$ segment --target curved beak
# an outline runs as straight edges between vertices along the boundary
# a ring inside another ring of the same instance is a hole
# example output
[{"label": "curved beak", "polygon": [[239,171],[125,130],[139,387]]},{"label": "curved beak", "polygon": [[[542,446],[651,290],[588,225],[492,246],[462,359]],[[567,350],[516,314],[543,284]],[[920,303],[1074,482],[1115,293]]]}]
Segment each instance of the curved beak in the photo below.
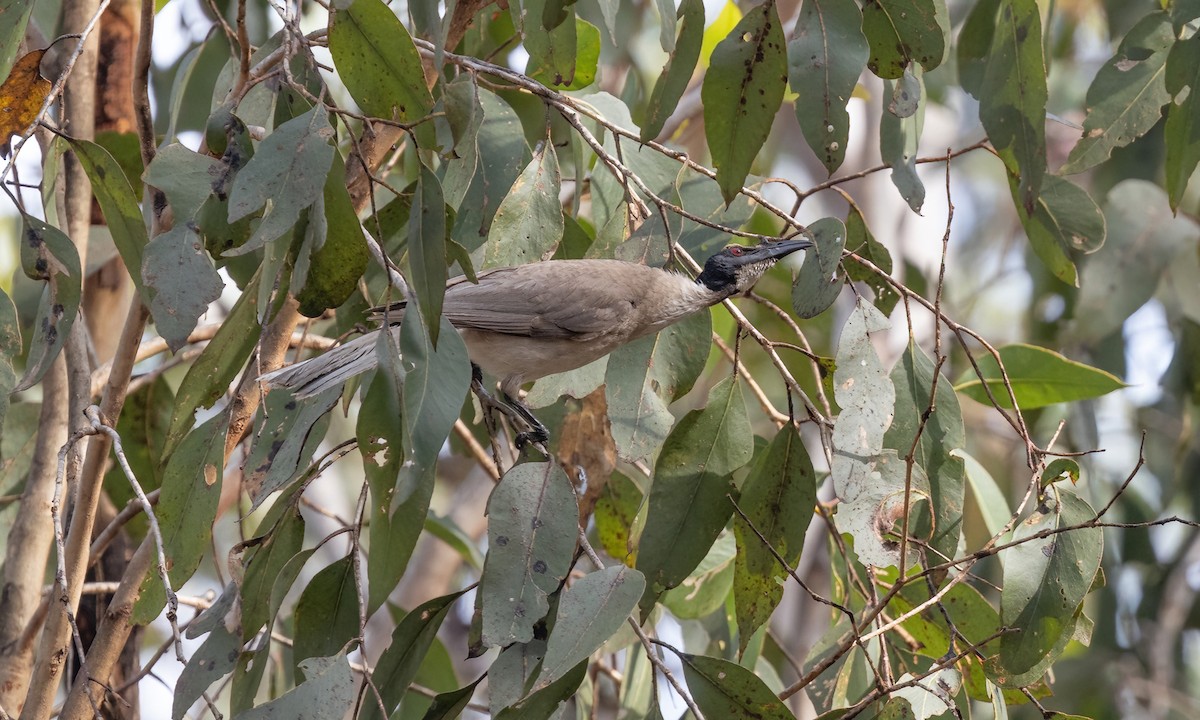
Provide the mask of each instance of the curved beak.
[{"label": "curved beak", "polygon": [[813,247],[812,241],[807,239],[793,239],[775,242],[763,243],[753,248],[742,257],[752,261],[777,260],[798,251]]}]

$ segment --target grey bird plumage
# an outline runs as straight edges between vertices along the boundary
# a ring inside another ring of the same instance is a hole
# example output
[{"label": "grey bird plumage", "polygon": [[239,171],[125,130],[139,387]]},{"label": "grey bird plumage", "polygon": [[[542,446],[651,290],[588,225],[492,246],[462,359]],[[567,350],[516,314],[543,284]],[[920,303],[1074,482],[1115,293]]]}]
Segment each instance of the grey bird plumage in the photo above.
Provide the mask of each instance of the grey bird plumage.
[{"label": "grey bird plumage", "polygon": [[[477,284],[460,277],[448,283],[442,313],[461,333],[473,363],[501,380],[501,390],[509,400],[516,399],[522,383],[578,368],[637,338],[649,335],[738,293],[745,292],[781,257],[812,246],[808,240],[790,240],[749,247],[731,245],[709,258],[702,273],[694,280],[678,273],[618,260],[555,260],[480,272]],[[271,386],[291,388],[299,398],[315,395],[376,366],[376,331],[337,347],[321,355],[262,376]],[[396,334],[405,303],[397,302],[385,309]]]}]

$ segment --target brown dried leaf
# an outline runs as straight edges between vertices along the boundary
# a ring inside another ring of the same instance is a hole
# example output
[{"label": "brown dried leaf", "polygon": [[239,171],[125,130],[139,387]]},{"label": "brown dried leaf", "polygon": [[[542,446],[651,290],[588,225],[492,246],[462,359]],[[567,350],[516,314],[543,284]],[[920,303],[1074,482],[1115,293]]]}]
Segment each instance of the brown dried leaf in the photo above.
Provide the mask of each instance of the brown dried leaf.
[{"label": "brown dried leaf", "polygon": [[0,156],[7,158],[11,150],[9,140],[14,135],[24,135],[37,116],[40,109],[51,89],[51,83],[40,75],[39,67],[45,50],[34,50],[17,61],[8,77],[0,87],[0,139],[4,140],[0,146]]}]

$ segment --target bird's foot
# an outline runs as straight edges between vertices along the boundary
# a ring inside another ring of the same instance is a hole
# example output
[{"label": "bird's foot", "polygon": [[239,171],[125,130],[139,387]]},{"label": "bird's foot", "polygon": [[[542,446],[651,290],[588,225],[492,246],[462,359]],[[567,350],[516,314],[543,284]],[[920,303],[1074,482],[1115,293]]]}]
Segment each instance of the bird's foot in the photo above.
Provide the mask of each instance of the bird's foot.
[{"label": "bird's foot", "polygon": [[549,440],[549,431],[523,402],[514,399],[507,394],[503,394],[504,405],[509,411],[510,418],[521,423],[529,429],[519,433],[514,437],[514,442],[518,450],[523,450],[526,446],[531,444],[545,452],[544,444]]}]

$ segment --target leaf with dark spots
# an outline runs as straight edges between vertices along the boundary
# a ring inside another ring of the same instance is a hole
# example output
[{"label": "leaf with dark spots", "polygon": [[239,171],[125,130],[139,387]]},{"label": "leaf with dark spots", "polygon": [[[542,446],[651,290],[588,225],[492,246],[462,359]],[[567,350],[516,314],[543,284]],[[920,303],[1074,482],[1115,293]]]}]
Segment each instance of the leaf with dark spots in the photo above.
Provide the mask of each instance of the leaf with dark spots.
[{"label": "leaf with dark spots", "polygon": [[20,243],[22,266],[27,277],[45,282],[39,304],[24,375],[11,390],[17,392],[30,388],[41,380],[63,347],[80,308],[82,275],[77,252],[74,245],[62,231],[31,216],[24,215],[22,235],[26,242]]},{"label": "leaf with dark spots", "polygon": [[766,140],[783,97],[787,74],[787,60],[781,23],[774,2],[766,2],[750,10],[712,53],[709,69],[704,78],[701,95],[704,108],[705,132],[716,170],[716,179],[727,206],[739,194],[757,155]]},{"label": "leaf with dark spots", "polygon": [[549,596],[559,588],[572,563],[578,530],[578,508],[569,479],[560,467],[546,463],[525,463],[513,467],[504,475],[488,502],[489,548],[481,580],[480,596],[483,600],[482,639],[487,646],[499,646],[528,642],[534,638],[534,626],[550,611]]}]

